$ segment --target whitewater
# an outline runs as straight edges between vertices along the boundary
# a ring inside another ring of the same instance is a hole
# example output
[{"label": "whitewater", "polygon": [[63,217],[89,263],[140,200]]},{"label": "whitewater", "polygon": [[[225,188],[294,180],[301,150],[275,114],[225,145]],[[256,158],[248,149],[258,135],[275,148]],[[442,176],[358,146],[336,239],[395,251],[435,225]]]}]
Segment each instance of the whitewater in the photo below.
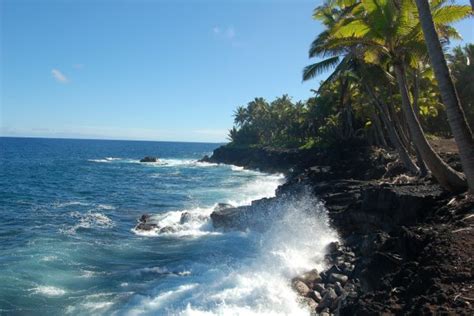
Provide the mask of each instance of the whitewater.
[{"label": "whitewater", "polygon": [[[11,314],[60,315],[64,314],[85,315],[309,315],[308,309],[301,305],[291,287],[291,277],[310,269],[324,267],[324,247],[338,238],[329,225],[324,205],[307,191],[279,202],[278,215],[263,219],[265,230],[249,229],[243,231],[214,229],[210,215],[220,202],[236,206],[248,205],[254,200],[273,197],[278,186],[284,183],[285,177],[280,174],[268,174],[227,165],[197,162],[199,158],[211,152],[217,144],[51,140],[0,139],[2,143],[2,170],[0,215],[5,219],[0,225],[0,270],[0,313]],[[144,214],[149,214],[151,219],[159,228],[146,231],[136,230],[137,219]],[[139,158],[151,154],[161,157],[158,163],[140,163]]]}]

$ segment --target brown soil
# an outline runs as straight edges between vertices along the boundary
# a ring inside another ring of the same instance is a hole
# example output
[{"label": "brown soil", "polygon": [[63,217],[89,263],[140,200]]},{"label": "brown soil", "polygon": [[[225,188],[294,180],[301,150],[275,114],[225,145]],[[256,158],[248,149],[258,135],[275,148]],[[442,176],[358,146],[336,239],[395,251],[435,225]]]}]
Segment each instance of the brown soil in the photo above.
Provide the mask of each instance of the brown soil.
[{"label": "brown soil", "polygon": [[453,138],[446,139],[442,138],[438,138],[436,139],[430,140],[429,142],[432,146],[437,152],[446,153],[458,153],[458,148]]}]

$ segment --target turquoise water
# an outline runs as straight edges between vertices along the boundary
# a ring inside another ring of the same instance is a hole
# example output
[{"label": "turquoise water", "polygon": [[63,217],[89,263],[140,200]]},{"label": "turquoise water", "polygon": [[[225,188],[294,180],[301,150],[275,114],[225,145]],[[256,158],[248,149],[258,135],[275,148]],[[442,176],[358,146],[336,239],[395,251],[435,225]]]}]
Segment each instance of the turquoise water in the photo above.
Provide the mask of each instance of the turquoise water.
[{"label": "turquoise water", "polygon": [[[304,315],[308,312],[298,304],[288,282],[292,275],[321,264],[323,246],[337,237],[328,227],[323,205],[309,196],[303,196],[282,206],[285,211],[281,217],[272,219],[266,232],[224,232],[213,229],[209,216],[216,204],[222,202],[245,206],[255,199],[272,196],[285,177],[277,174],[271,175],[232,166],[196,162],[205,154],[210,154],[218,144],[120,141],[0,138],[0,314],[11,315],[104,315]],[[145,213],[151,214],[153,220],[170,229],[162,233],[157,230],[144,233],[133,230],[138,218]],[[140,163],[139,159],[147,155],[160,156],[159,163]],[[311,216],[301,211],[308,204],[316,211]],[[180,221],[183,212],[188,212],[192,219],[184,223]]]}]

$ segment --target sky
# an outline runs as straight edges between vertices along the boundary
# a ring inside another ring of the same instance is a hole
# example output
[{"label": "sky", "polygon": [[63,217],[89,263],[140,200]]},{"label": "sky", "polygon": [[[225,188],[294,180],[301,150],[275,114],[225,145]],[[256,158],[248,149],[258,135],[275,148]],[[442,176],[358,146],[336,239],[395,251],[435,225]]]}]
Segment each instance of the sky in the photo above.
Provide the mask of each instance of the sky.
[{"label": "sky", "polygon": [[[193,0],[189,1],[113,0],[0,0],[0,136],[118,139],[214,142],[223,142],[233,121],[232,114],[237,106],[246,104],[255,97],[263,97],[269,100],[286,93],[295,100],[306,99],[324,76],[303,84],[301,79],[302,68],[313,61],[308,59],[307,52],[312,40],[323,28],[311,18],[312,10],[323,1],[285,0],[274,1],[266,0]],[[473,19],[456,24],[466,42],[474,42]],[[468,4],[468,0],[456,2]]]}]

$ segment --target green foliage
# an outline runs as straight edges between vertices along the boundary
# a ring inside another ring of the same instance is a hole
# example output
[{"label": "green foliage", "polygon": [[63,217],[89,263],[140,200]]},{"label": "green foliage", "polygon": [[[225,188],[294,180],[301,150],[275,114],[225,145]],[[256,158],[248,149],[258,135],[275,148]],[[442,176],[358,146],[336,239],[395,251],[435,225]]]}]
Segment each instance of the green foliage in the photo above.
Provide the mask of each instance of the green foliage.
[{"label": "green foliage", "polygon": [[466,117],[471,128],[471,130],[474,130],[474,44],[469,44],[463,47],[457,47],[453,49],[452,53],[449,57],[451,72],[455,82],[456,89],[465,113]]},{"label": "green foliage", "polygon": [[[325,28],[312,42],[309,51],[309,58],[321,58],[303,69],[303,80],[309,80],[333,68],[332,73],[321,83],[314,96],[304,101],[295,102],[286,94],[270,102],[262,98],[256,98],[244,106],[238,107],[234,113],[234,126],[229,132],[230,146],[267,146],[309,148],[317,146],[326,146],[353,138],[361,138],[370,144],[383,145],[390,126],[395,127],[407,142],[410,137],[401,110],[401,97],[393,72],[394,65],[404,64],[411,101],[425,130],[432,135],[450,136],[450,130],[433,72],[429,65],[425,42],[419,21],[417,8],[413,0],[329,0],[314,10],[313,18],[319,21]],[[455,48],[450,58],[450,65],[463,106],[471,126],[474,121],[474,64],[474,45],[469,45],[463,48]],[[448,4],[445,0],[430,1],[434,22],[444,45],[452,38],[460,38],[451,24],[470,15],[470,7]],[[377,100],[383,100],[383,108]]]}]

